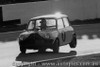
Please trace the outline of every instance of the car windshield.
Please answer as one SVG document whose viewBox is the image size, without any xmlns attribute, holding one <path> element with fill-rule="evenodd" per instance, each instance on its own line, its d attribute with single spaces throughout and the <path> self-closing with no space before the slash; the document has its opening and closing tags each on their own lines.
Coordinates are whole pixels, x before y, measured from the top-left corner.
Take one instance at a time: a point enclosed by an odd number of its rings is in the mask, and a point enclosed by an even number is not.
<svg viewBox="0 0 100 67">
<path fill-rule="evenodd" d="M 57 28 L 56 25 L 56 20 L 54 19 L 37 19 L 35 20 L 31 20 L 28 25 L 28 30 L 41 30 L 52 29 L 56 29 Z"/>
</svg>

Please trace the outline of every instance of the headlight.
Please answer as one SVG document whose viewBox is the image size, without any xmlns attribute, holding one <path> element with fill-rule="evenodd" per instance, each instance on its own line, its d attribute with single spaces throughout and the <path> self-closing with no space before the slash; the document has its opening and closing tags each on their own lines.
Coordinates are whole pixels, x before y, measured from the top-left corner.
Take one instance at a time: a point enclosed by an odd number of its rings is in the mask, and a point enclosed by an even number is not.
<svg viewBox="0 0 100 67">
<path fill-rule="evenodd" d="M 26 39 L 28 36 L 29 35 L 20 35 L 19 39 L 22 40 Z"/>
<path fill-rule="evenodd" d="M 21 40 L 23 40 L 25 37 L 25 35 L 22 35 L 18 38 Z"/>
</svg>

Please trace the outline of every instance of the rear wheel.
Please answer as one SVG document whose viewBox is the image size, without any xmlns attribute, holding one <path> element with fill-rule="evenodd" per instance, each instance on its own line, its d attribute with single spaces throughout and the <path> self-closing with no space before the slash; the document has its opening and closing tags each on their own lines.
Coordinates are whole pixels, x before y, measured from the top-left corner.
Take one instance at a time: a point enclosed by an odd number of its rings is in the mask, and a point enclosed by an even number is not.
<svg viewBox="0 0 100 67">
<path fill-rule="evenodd" d="M 56 39 L 53 45 L 54 47 L 53 46 L 53 51 L 54 53 L 58 53 L 59 51 L 59 39 Z"/>
<path fill-rule="evenodd" d="M 71 48 L 75 48 L 77 44 L 77 42 L 76 35 L 74 33 L 72 41 L 69 43 L 69 45 Z"/>
</svg>

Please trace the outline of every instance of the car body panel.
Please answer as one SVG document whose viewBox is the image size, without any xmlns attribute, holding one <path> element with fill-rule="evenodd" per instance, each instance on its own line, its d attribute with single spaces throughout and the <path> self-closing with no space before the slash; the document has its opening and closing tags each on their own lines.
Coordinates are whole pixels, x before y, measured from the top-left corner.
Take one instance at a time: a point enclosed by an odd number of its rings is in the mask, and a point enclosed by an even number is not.
<svg viewBox="0 0 100 67">
<path fill-rule="evenodd" d="M 64 28 L 65 36 L 65 42 L 63 39 L 65 45 L 66 44 L 67 44 L 71 42 L 72 38 L 74 31 L 73 33 L 73 28 L 70 26 Z"/>
<path fill-rule="evenodd" d="M 54 39 L 53 40 L 58 37 L 58 33 L 57 29 L 53 30 L 49 30 L 41 31 L 38 32 L 40 36 L 44 37 L 45 39 L 45 35 L 49 35 L 50 39 Z"/>
</svg>

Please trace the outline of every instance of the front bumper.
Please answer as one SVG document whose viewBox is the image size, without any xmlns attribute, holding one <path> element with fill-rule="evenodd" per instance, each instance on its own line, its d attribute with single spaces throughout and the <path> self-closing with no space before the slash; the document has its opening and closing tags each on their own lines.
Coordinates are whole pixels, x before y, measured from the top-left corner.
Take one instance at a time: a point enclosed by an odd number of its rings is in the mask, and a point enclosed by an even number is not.
<svg viewBox="0 0 100 67">
<path fill-rule="evenodd" d="M 44 38 L 37 34 L 33 35 L 32 35 L 27 38 L 28 39 L 23 40 L 19 40 L 19 45 L 26 48 L 33 49 L 46 48 L 51 48 L 52 47 L 53 39 L 50 39 Z"/>
</svg>

